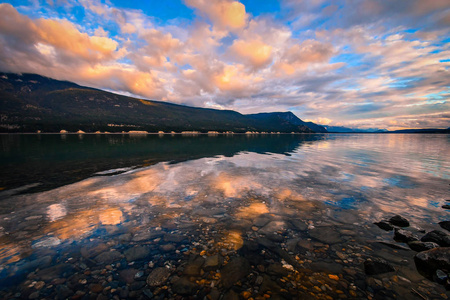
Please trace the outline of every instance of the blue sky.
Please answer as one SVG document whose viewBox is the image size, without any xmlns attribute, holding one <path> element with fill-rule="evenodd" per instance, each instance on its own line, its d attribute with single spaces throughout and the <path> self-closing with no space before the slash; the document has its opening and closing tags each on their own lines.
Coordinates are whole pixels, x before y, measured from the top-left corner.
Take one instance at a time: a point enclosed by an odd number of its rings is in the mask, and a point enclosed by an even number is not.
<svg viewBox="0 0 450 300">
<path fill-rule="evenodd" d="M 0 2 L 0 64 L 0 71 L 15 72 L 31 72 L 137 97 L 211 108 L 232 109 L 245 113 L 291 110 L 301 118 L 326 125 L 366 128 L 373 127 L 394 129 L 444 127 L 450 127 L 450 106 L 448 101 L 450 93 L 450 4 L 447 0 L 421 1 L 360 0 L 356 1 L 343 0 L 331 1 L 318 0 L 246 1 L 222 0 L 127 1 L 123 0 L 11 0 Z"/>
</svg>

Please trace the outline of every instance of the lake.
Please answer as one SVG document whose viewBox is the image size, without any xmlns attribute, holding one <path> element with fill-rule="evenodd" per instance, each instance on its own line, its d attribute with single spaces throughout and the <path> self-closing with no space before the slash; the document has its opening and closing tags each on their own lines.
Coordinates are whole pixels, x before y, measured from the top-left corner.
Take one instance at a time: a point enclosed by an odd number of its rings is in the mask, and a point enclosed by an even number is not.
<svg viewBox="0 0 450 300">
<path fill-rule="evenodd" d="M 184 297 L 215 299 L 334 299 L 342 298 L 373 299 L 444 299 L 450 295 L 443 285 L 426 278 L 419 273 L 414 262 L 415 252 L 403 241 L 393 241 L 393 231 L 385 231 L 373 224 L 399 214 L 410 222 L 407 232 L 419 237 L 432 230 L 443 230 L 437 223 L 449 220 L 449 210 L 442 208 L 450 198 L 450 135 L 434 134 L 310 134 L 189 136 L 149 135 L 40 134 L 36 135 L 1 135 L 0 212 L 0 297 L 28 299 L 148 299 L 180 299 Z M 368 274 L 367 262 L 379 259 L 394 269 L 376 275 Z"/>
</svg>

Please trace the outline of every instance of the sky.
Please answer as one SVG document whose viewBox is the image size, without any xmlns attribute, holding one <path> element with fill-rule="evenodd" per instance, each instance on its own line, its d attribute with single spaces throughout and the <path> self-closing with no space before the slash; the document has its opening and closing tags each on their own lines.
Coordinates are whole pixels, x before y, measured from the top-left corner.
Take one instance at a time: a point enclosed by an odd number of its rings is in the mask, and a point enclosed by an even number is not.
<svg viewBox="0 0 450 300">
<path fill-rule="evenodd" d="M 36 73 L 56 79 L 73 81 L 79 84 L 137 97 L 200 107 L 235 110 L 244 113 L 291 111 L 302 119 L 325 125 L 358 128 L 384 128 L 392 130 L 407 128 L 450 128 L 450 0 L 415 0 L 403 1 L 381 0 L 263 0 L 167 0 L 163 1 L 97 0 L 0 0 L 0 72 Z"/>
</svg>

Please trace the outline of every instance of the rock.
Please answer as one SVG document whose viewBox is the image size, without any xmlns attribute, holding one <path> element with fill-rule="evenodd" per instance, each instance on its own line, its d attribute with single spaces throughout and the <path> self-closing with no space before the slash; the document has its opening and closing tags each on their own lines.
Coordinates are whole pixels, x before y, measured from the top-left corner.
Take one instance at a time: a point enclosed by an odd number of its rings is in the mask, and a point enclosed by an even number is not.
<svg viewBox="0 0 450 300">
<path fill-rule="evenodd" d="M 414 258 L 415 263 L 417 268 L 420 273 L 429 278 L 431 278 L 435 274 L 438 269 L 448 272 L 450 272 L 450 247 L 440 247 L 429 250 L 417 253 Z"/>
<path fill-rule="evenodd" d="M 239 295 L 237 293 L 230 289 L 227 293 L 226 292 L 223 298 L 223 300 L 239 300 Z"/>
<path fill-rule="evenodd" d="M 389 263 L 382 259 L 378 258 L 373 258 L 365 261 L 364 264 L 365 273 L 368 275 L 374 275 L 386 273 L 395 271 L 395 270 Z"/>
<path fill-rule="evenodd" d="M 102 253 L 103 252 L 110 250 L 109 249 L 107 245 L 103 243 L 98 244 L 93 246 L 82 247 L 80 250 L 81 255 L 85 258 L 89 258 L 94 257 Z"/>
<path fill-rule="evenodd" d="M 241 257 L 236 257 L 231 260 L 221 271 L 222 277 L 222 283 L 227 289 L 234 285 L 235 283 L 248 275 L 250 271 L 250 265 L 247 260 Z"/>
<path fill-rule="evenodd" d="M 128 249 L 125 252 L 124 250 L 124 254 L 128 262 L 139 260 L 146 258 L 150 253 L 150 248 L 146 246 L 135 246 L 135 247 Z"/>
<path fill-rule="evenodd" d="M 409 242 L 408 245 L 411 249 L 417 252 L 419 252 L 429 250 L 434 248 L 439 247 L 439 245 L 433 242 L 427 242 L 415 241 L 411 241 L 413 242 Z"/>
<path fill-rule="evenodd" d="M 443 247 L 449 247 L 450 245 L 450 235 L 449 235 L 442 231 L 438 230 L 434 230 L 430 232 L 429 232 L 421 238 L 421 241 L 426 242 L 433 242 Z"/>
<path fill-rule="evenodd" d="M 48 248 L 56 246 L 60 244 L 61 244 L 61 240 L 55 237 L 46 237 L 32 244 L 32 248 Z"/>
<path fill-rule="evenodd" d="M 130 284 L 134 282 L 135 278 L 135 275 L 139 272 L 137 271 L 139 270 L 131 268 L 133 269 L 126 269 L 119 271 L 119 275 L 126 283 Z"/>
<path fill-rule="evenodd" d="M 387 246 L 394 249 L 409 251 L 410 249 L 400 245 L 392 243 L 381 241 L 379 242 L 377 243 L 379 243 Z"/>
<path fill-rule="evenodd" d="M 393 225 L 401 227 L 408 227 L 410 224 L 408 220 L 399 215 L 395 215 L 389 219 L 389 223 L 391 223 Z"/>
<path fill-rule="evenodd" d="M 447 280 L 448 277 L 446 273 L 439 269 L 437 269 L 433 277 L 433 279 L 437 282 L 441 284 L 444 284 Z"/>
<path fill-rule="evenodd" d="M 103 291 L 103 286 L 99 284 L 90 284 L 89 287 L 90 291 L 94 293 L 101 293 L 99 292 Z"/>
<path fill-rule="evenodd" d="M 39 292 L 37 291 L 32 293 L 31 293 L 28 298 L 29 299 L 38 299 L 39 297 Z"/>
<path fill-rule="evenodd" d="M 152 240 L 159 237 L 161 237 L 165 234 L 161 231 L 155 231 L 153 232 L 140 232 L 133 236 L 132 241 L 134 242 L 138 242 Z"/>
<path fill-rule="evenodd" d="M 446 205 L 442 205 L 442 208 L 446 209 L 450 209 L 450 205 L 448 204 L 444 204 Z"/>
<path fill-rule="evenodd" d="M 175 245 L 171 244 L 164 244 L 166 245 L 162 245 L 159 247 L 161 251 L 166 252 L 170 252 L 175 250 L 176 249 Z"/>
<path fill-rule="evenodd" d="M 96 256 L 95 259 L 96 262 L 102 264 L 110 264 L 121 259 L 123 257 L 121 253 L 117 251 L 106 251 Z"/>
<path fill-rule="evenodd" d="M 390 231 L 394 229 L 394 227 L 387 221 L 383 220 L 383 221 L 373 223 L 376 225 L 381 229 L 382 229 L 386 231 Z"/>
<path fill-rule="evenodd" d="M 164 237 L 164 241 L 167 242 L 180 243 L 188 240 L 188 237 L 183 235 L 173 234 L 165 234 Z"/>
<path fill-rule="evenodd" d="M 199 256 L 194 259 L 194 260 L 189 262 L 184 268 L 183 274 L 189 276 L 199 276 L 201 271 L 201 267 L 202 267 L 205 261 L 205 260 L 203 257 Z"/>
<path fill-rule="evenodd" d="M 188 295 L 192 296 L 196 294 L 196 292 L 198 289 L 198 285 L 194 283 L 183 277 L 173 282 L 172 287 L 172 291 L 176 294 L 184 295 Z"/>
<path fill-rule="evenodd" d="M 403 229 L 395 228 L 394 233 L 394 240 L 398 242 L 402 242 L 406 243 L 419 240 L 419 238 L 411 232 Z"/>
<path fill-rule="evenodd" d="M 333 244 L 341 242 L 341 239 L 339 234 L 337 231 L 330 227 L 317 227 L 309 231 L 309 235 L 313 238 L 323 243 L 328 244 Z"/>
<path fill-rule="evenodd" d="M 287 226 L 286 227 L 286 223 L 283 221 L 271 221 L 259 230 L 260 233 L 265 234 L 272 234 L 278 231 L 285 231 Z"/>
<path fill-rule="evenodd" d="M 169 269 L 163 267 L 159 267 L 159 268 L 154 269 L 149 275 L 146 280 L 147 284 L 152 287 L 160 286 L 161 285 L 165 283 L 169 277 L 171 273 Z"/>
<path fill-rule="evenodd" d="M 65 285 L 60 284 L 62 285 L 56 285 L 56 299 L 65 299 L 69 297 L 71 295 L 73 295 L 73 291 Z"/>
<path fill-rule="evenodd" d="M 217 269 L 220 265 L 220 259 L 218 254 L 217 254 L 210 256 L 205 259 L 205 263 L 203 265 L 203 270 L 208 271 L 212 271 Z"/>
<path fill-rule="evenodd" d="M 287 276 L 289 274 L 289 270 L 285 269 L 281 263 L 273 263 L 271 264 L 270 264 L 266 271 L 269 275 L 273 275 L 279 277 Z"/>
<path fill-rule="evenodd" d="M 262 215 L 262 216 L 257 217 L 254 221 L 253 225 L 258 227 L 262 227 L 266 225 L 266 224 L 270 222 L 270 217 Z"/>
<path fill-rule="evenodd" d="M 296 219 L 292 219 L 288 222 L 293 226 L 293 229 L 301 231 L 306 231 L 308 227 L 306 223 L 303 221 Z"/>
<path fill-rule="evenodd" d="M 70 264 L 59 264 L 48 268 L 40 270 L 36 275 L 42 280 L 45 281 L 50 281 L 56 278 L 63 277 L 68 277 L 67 275 L 71 274 L 74 270 L 74 267 Z"/>
<path fill-rule="evenodd" d="M 441 221 L 443 222 L 439 222 L 439 224 L 442 228 L 448 230 L 446 231 L 450 231 L 450 221 Z"/>
</svg>

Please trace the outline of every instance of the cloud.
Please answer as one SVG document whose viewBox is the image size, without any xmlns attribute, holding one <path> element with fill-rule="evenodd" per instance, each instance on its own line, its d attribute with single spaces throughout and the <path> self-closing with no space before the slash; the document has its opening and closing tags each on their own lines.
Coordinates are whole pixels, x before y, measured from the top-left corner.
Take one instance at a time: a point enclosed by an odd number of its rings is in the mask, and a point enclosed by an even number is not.
<svg viewBox="0 0 450 300">
<path fill-rule="evenodd" d="M 271 62 L 272 58 L 272 46 L 269 45 L 259 40 L 248 40 L 250 41 L 242 40 L 235 40 L 229 49 L 232 54 L 245 63 L 256 69 L 264 66 Z"/>
<path fill-rule="evenodd" d="M 449 118 L 436 118 L 436 114 L 449 112 L 450 61 L 450 46 L 446 40 L 450 33 L 448 23 L 450 8 L 448 1 L 438 0 L 428 5 L 421 1 L 360 0 L 350 5 L 348 1 L 339 0 L 330 5 L 325 1 L 284 0 L 280 11 L 261 14 L 237 1 L 227 0 L 186 0 L 185 4 L 193 10 L 192 20 L 187 17 L 168 20 L 160 19 L 150 10 L 116 8 L 110 1 L 88 0 L 57 0 L 50 5 L 40 2 L 14 7 L 8 4 L 0 4 L 0 71 L 31 72 L 130 95 L 197 106 L 235 109 L 244 113 L 291 110 L 303 119 L 311 119 L 323 124 L 337 124 L 353 127 L 393 127 L 420 125 L 436 127 L 443 125 Z"/>
<path fill-rule="evenodd" d="M 185 0 L 187 5 L 196 9 L 201 13 L 206 15 L 213 23 L 216 26 L 222 29 L 236 30 L 245 27 L 247 23 L 248 16 L 246 12 L 244 4 L 237 1 L 227 0 Z"/>
</svg>

